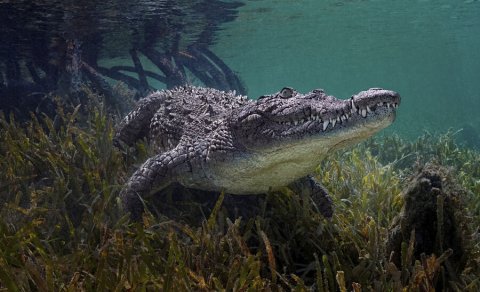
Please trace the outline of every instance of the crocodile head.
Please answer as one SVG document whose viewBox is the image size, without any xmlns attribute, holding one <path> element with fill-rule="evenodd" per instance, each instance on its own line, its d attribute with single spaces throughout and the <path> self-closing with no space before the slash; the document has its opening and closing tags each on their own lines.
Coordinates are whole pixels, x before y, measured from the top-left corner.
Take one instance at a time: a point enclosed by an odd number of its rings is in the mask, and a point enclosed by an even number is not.
<svg viewBox="0 0 480 292">
<path fill-rule="evenodd" d="M 342 100 L 326 94 L 323 90 L 319 89 L 306 94 L 301 94 L 290 88 L 283 88 L 279 93 L 260 97 L 257 101 L 244 108 L 232 116 L 231 120 L 237 143 L 241 144 L 251 153 L 266 155 L 273 157 L 280 163 L 286 160 L 306 161 L 311 160 L 316 160 L 315 157 L 324 156 L 328 151 L 353 144 L 365 139 L 391 124 L 395 118 L 396 110 L 400 102 L 400 95 L 393 91 L 375 88 L 360 92 L 348 99 Z"/>
</svg>

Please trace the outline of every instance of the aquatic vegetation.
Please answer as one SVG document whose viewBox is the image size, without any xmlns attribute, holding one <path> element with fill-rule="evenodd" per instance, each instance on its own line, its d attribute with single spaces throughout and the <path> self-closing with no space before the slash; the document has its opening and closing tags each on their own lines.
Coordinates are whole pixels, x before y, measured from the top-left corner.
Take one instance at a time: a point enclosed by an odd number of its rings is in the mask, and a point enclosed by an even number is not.
<svg viewBox="0 0 480 292">
<path fill-rule="evenodd" d="M 131 152 L 123 153 L 112 146 L 112 139 L 115 122 L 99 98 L 90 92 L 88 104 L 78 106 L 58 105 L 56 118 L 33 116 L 28 122 L 21 123 L 0 114 L 0 288 L 11 291 L 142 290 L 240 290 L 270 290 L 367 291 L 412 290 L 431 291 L 439 282 L 453 290 L 476 291 L 480 288 L 480 247 L 479 243 L 480 207 L 480 152 L 457 145 L 454 131 L 441 136 L 426 134 L 411 143 L 395 136 L 375 138 L 352 149 L 335 154 L 318 167 L 318 177 L 333 195 L 336 208 L 334 217 L 328 221 L 316 212 L 310 198 L 298 196 L 287 188 L 259 197 L 257 215 L 229 220 L 225 208 L 226 195 L 219 195 L 210 213 L 206 212 L 205 218 L 178 219 L 159 219 L 148 213 L 144 218 L 144 225 L 129 223 L 128 218 L 120 209 L 117 195 L 134 166 L 147 156 L 149 149 L 145 142 L 139 142 Z M 404 205 L 402 190 L 406 190 L 425 163 L 433 160 L 444 167 L 442 172 L 460 191 L 464 208 L 461 222 L 470 233 L 464 233 L 464 257 L 470 259 L 457 266 L 454 247 L 445 248 L 442 253 L 415 253 L 416 239 L 412 237 L 402 241 L 400 262 L 395 262 L 387 250 L 389 230 Z M 447 214 L 439 211 L 434 216 L 445 219 Z M 460 268 L 452 271 L 451 266 Z"/>
</svg>

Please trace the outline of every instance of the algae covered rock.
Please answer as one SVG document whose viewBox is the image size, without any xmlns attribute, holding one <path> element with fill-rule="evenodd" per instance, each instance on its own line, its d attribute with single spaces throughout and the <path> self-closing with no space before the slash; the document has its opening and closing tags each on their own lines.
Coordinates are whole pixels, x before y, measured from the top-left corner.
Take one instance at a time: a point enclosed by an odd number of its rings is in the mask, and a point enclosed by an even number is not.
<svg viewBox="0 0 480 292">
<path fill-rule="evenodd" d="M 402 211 L 394 220 L 390 228 L 386 251 L 391 255 L 391 259 L 396 266 L 404 268 L 410 266 L 414 261 L 418 260 L 423 262 L 426 257 L 432 255 L 443 261 L 442 267 L 435 267 L 443 271 L 442 275 L 450 280 L 455 279 L 465 268 L 471 252 L 471 244 L 470 233 L 468 226 L 468 211 L 463 200 L 468 192 L 456 183 L 448 169 L 434 163 L 429 163 L 424 166 L 409 180 L 408 185 L 402 194 L 405 202 Z"/>
</svg>

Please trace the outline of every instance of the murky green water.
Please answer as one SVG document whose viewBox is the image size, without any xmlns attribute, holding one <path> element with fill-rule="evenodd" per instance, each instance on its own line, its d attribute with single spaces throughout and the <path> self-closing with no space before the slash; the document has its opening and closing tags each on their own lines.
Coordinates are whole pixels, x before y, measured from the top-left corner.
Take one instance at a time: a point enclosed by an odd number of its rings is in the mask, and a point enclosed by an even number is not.
<svg viewBox="0 0 480 292">
<path fill-rule="evenodd" d="M 238 71 L 248 87 L 250 95 L 255 96 L 276 90 L 288 84 L 302 91 L 320 87 L 332 94 L 347 97 L 363 89 L 371 87 L 383 87 L 399 91 L 403 98 L 397 121 L 392 129 L 409 136 L 416 136 L 424 130 L 445 131 L 450 127 L 459 128 L 469 124 L 480 128 L 480 1 L 352 1 L 320 1 L 314 0 L 284 1 L 264 0 L 260 1 L 247 1 L 247 5 L 241 8 L 237 20 L 225 25 L 215 49 L 233 69 Z"/>
<path fill-rule="evenodd" d="M 105 291 L 122 290 L 297 291 L 480 291 L 480 0 L 16 0 L 0 0 L 0 291 Z M 170 100 L 149 102 L 119 123 L 135 102 L 156 89 L 172 88 L 186 83 L 246 93 L 252 98 L 291 86 L 304 93 L 318 87 L 343 99 L 373 86 L 398 91 L 403 97 L 396 123 L 385 130 L 385 137 L 367 140 L 346 151 L 331 152 L 316 168 L 306 161 L 324 153 L 309 146 L 331 144 L 309 140 L 304 148 L 293 140 L 302 136 L 298 127 L 283 132 L 289 148 L 257 146 L 247 131 L 243 140 L 235 137 L 242 129 L 227 130 L 224 121 L 218 123 L 188 109 L 196 104 L 183 100 L 189 124 L 176 122 L 181 116 Z M 282 177 L 286 188 L 269 188 L 268 195 L 230 196 L 228 187 L 253 182 L 259 188 L 244 186 L 243 190 L 265 191 L 269 185 L 280 187 Z M 263 129 L 254 113 L 244 118 L 248 130 Z M 198 103 L 207 115 L 217 108 Z M 197 181 L 199 189 L 184 189 L 182 183 L 192 186 Z M 224 184 L 221 194 L 200 189 L 220 189 Z M 309 170 L 314 176 L 298 178 Z M 282 117 L 274 120 L 291 124 Z"/>
</svg>

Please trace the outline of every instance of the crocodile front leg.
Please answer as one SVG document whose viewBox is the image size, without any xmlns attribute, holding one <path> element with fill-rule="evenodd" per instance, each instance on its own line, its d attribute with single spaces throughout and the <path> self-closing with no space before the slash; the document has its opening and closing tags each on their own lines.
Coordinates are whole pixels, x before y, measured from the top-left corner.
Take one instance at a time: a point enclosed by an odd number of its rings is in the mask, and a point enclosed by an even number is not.
<svg viewBox="0 0 480 292">
<path fill-rule="evenodd" d="M 140 221 L 144 210 L 143 198 L 154 190 L 159 190 L 164 188 L 175 181 L 175 176 L 179 165 L 185 163 L 188 155 L 180 153 L 178 147 L 169 151 L 150 158 L 145 162 L 139 168 L 131 177 L 124 188 L 121 193 L 121 197 L 124 209 L 129 212 L 132 220 L 135 221 Z"/>
<path fill-rule="evenodd" d="M 333 205 L 332 200 L 327 191 L 313 176 L 309 175 L 308 176 L 301 178 L 294 182 L 289 185 L 292 190 L 300 195 L 310 197 L 318 211 L 326 218 L 331 218 L 333 214 Z"/>
</svg>

